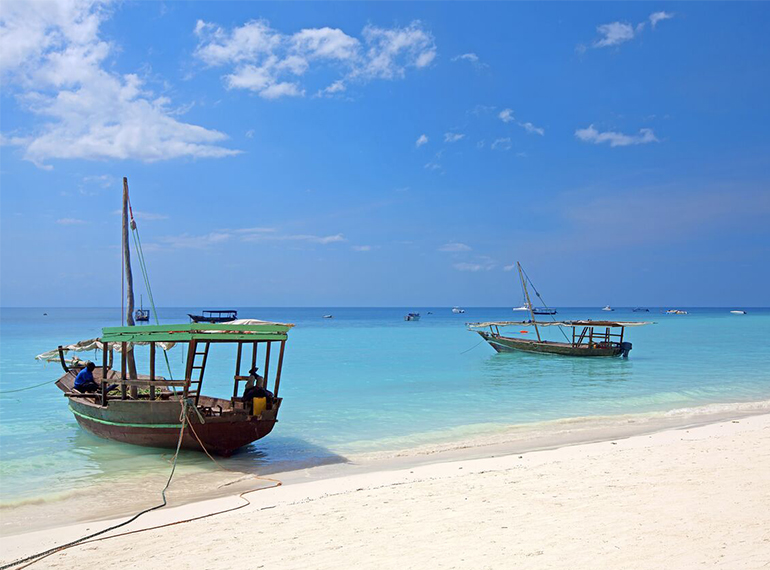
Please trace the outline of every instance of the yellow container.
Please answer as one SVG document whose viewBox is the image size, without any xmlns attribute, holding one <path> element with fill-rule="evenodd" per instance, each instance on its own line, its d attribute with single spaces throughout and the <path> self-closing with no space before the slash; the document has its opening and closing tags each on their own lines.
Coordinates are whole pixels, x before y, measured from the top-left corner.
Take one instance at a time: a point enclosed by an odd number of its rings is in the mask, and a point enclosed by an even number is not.
<svg viewBox="0 0 770 570">
<path fill-rule="evenodd" d="M 253 415 L 256 416 L 261 415 L 263 411 L 265 411 L 267 405 L 267 401 L 265 397 L 258 398 L 254 397 L 253 400 Z"/>
</svg>

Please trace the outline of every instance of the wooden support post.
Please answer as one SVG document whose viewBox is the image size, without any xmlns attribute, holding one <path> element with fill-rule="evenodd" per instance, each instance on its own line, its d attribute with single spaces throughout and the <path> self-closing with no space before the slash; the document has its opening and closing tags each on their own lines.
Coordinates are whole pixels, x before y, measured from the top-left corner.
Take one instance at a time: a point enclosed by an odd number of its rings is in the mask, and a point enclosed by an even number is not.
<svg viewBox="0 0 770 570">
<path fill-rule="evenodd" d="M 194 364 L 195 353 L 197 349 L 197 343 L 194 339 L 188 342 L 188 350 L 185 374 L 185 385 L 183 393 L 183 397 L 186 398 L 188 397 L 189 389 L 191 383 L 192 377 L 192 368 Z"/>
<path fill-rule="evenodd" d="M 258 343 L 253 341 L 252 354 L 251 368 L 250 370 L 254 368 L 256 366 L 257 354 Z"/>
<path fill-rule="evenodd" d="M 126 381 L 127 346 L 127 342 L 121 342 L 121 380 Z M 121 399 L 125 400 L 127 396 L 127 387 L 125 383 L 121 383 Z"/>
<path fill-rule="evenodd" d="M 114 364 L 114 351 L 115 350 L 111 349 L 109 351 L 109 361 L 108 365 L 110 369 L 114 369 L 113 362 Z"/>
<path fill-rule="evenodd" d="M 590 327 L 589 330 L 589 348 L 593 348 L 593 334 L 594 330 L 593 327 Z"/>
<path fill-rule="evenodd" d="M 238 398 L 238 393 L 239 383 L 238 378 L 240 374 L 242 355 L 242 346 L 243 344 L 240 340 L 237 344 L 237 350 L 234 381 L 233 398 L 234 399 Z"/>
<path fill-rule="evenodd" d="M 153 381 L 155 380 L 155 366 L 156 346 L 155 342 L 150 342 L 150 355 L 149 372 L 150 380 Z M 150 385 L 149 394 L 149 400 L 155 400 L 155 387 L 152 385 Z"/>
<path fill-rule="evenodd" d="M 277 370 L 274 391 L 274 395 L 277 399 L 278 395 L 282 370 L 282 366 L 285 348 L 286 340 L 282 340 L 281 342 L 278 362 L 277 366 Z"/>
<path fill-rule="evenodd" d="M 621 327 L 620 336 L 620 341 L 619 341 L 622 345 L 624 332 L 624 327 Z"/>
<path fill-rule="evenodd" d="M 266 344 L 266 351 L 263 378 L 264 376 L 264 384 L 263 388 L 266 388 L 269 381 L 269 369 L 270 361 L 271 347 L 272 341 L 268 341 Z"/>
<path fill-rule="evenodd" d="M 107 372 L 108 368 L 107 363 L 109 348 L 108 350 L 109 343 L 103 341 L 103 347 L 102 356 L 103 360 L 102 365 L 102 371 L 101 394 L 101 405 L 105 407 L 107 400 Z"/>
</svg>

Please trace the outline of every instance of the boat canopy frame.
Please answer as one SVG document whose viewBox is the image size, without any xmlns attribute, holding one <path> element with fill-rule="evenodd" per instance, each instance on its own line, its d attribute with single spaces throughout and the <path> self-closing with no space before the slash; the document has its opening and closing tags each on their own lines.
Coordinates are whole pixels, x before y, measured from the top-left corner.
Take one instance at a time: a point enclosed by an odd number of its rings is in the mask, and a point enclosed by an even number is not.
<svg viewBox="0 0 770 570">
<path fill-rule="evenodd" d="M 573 348 L 586 347 L 592 348 L 597 345 L 606 347 L 615 346 L 622 347 L 625 327 L 630 326 L 640 326 L 654 324 L 653 322 L 638 322 L 577 320 L 575 321 L 558 321 L 548 322 L 526 321 L 500 321 L 473 323 L 467 323 L 469 330 L 474 330 L 488 328 L 493 336 L 502 337 L 499 328 L 510 326 L 534 326 L 536 331 L 539 326 L 554 326 L 572 329 L 571 341 L 567 339 Z M 612 329 L 620 329 L 619 333 L 612 333 Z M 595 331 L 595 328 L 604 328 L 604 331 Z M 538 333 L 538 342 L 548 342 L 541 340 Z"/>
<path fill-rule="evenodd" d="M 248 382 L 252 377 L 240 375 L 244 356 L 244 345 L 251 345 L 251 369 L 256 368 L 259 344 L 265 344 L 264 364 L 261 387 L 266 388 L 270 379 L 271 349 L 274 342 L 279 343 L 279 354 L 274 376 L 273 395 L 278 400 L 287 333 L 295 325 L 283 323 L 262 322 L 249 325 L 185 323 L 187 324 L 113 327 L 105 327 L 100 341 L 102 346 L 102 378 L 100 395 L 83 393 L 83 397 L 99 397 L 103 406 L 107 406 L 110 398 L 107 390 L 109 382 L 118 384 L 121 392 L 119 400 L 138 399 L 138 387 L 149 387 L 149 400 L 156 400 L 156 388 L 183 388 L 182 397 L 194 399 L 195 405 L 199 403 L 210 343 L 235 343 L 237 347 L 232 404 L 236 402 L 241 382 Z M 156 376 L 156 345 L 163 345 L 168 342 L 188 344 L 184 380 L 166 379 Z M 129 345 L 140 344 L 149 345 L 150 352 L 149 365 L 149 377 L 140 379 L 128 378 L 127 356 Z M 108 370 L 112 369 L 113 351 L 117 347 L 121 354 L 120 378 L 108 379 Z M 67 370 L 63 357 L 63 347 L 58 347 L 63 367 Z"/>
</svg>

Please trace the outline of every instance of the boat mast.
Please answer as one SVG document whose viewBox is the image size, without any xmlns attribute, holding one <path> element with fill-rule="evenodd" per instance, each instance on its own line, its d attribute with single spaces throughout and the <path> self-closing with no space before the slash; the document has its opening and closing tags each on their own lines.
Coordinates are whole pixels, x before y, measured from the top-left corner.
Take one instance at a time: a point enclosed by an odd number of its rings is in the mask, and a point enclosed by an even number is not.
<svg viewBox="0 0 770 570">
<path fill-rule="evenodd" d="M 521 282 L 524 290 L 526 301 L 528 307 L 531 315 L 531 319 L 535 329 L 537 335 L 538 341 L 541 341 L 539 330 L 537 326 L 532 304 L 529 296 L 525 278 L 523 272 L 522 268 L 519 262 L 517 262 L 517 266 L 520 277 Z"/>
<path fill-rule="evenodd" d="M 126 322 L 128 326 L 135 326 L 134 316 L 133 318 L 134 304 L 133 283 L 130 258 L 129 235 L 128 208 L 128 185 L 127 178 L 123 177 L 123 184 L 122 223 L 122 244 L 126 286 L 126 299 L 127 303 L 126 312 Z M 136 366 L 133 351 L 133 347 L 130 343 L 127 345 L 126 358 L 129 379 L 137 379 Z"/>
</svg>

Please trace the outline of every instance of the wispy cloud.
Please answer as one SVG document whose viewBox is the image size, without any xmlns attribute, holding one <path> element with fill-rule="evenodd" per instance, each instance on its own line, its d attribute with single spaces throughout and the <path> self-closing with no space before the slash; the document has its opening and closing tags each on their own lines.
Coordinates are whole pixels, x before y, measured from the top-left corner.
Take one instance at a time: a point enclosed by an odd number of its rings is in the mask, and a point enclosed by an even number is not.
<svg viewBox="0 0 770 570">
<path fill-rule="evenodd" d="M 201 235 L 191 235 L 187 233 L 175 236 L 164 236 L 157 239 L 159 246 L 174 249 L 204 249 L 228 241 L 232 237 L 230 233 L 213 232 Z"/>
<path fill-rule="evenodd" d="M 350 247 L 352 250 L 358 252 L 368 252 L 372 250 L 372 246 L 368 245 L 355 245 Z"/>
<path fill-rule="evenodd" d="M 231 156 L 240 152 L 220 146 L 227 138 L 223 133 L 179 120 L 169 98 L 152 93 L 137 74 L 116 74 L 106 63 L 116 50 L 114 44 L 101 39 L 100 28 L 112 11 L 104 8 L 107 2 L 65 2 L 59 3 L 5 2 L 0 17 L 0 67 L 6 91 L 16 92 L 17 100 L 32 114 L 41 118 L 40 124 L 27 136 L 16 136 L 7 141 L 24 149 L 24 158 L 43 168 L 51 168 L 46 162 L 52 159 L 130 159 L 151 162 L 182 157 L 213 158 Z"/>
<path fill-rule="evenodd" d="M 512 264 L 504 266 L 503 269 L 503 271 L 509 272 L 514 270 L 516 268 L 516 264 L 514 263 L 512 263 Z"/>
<path fill-rule="evenodd" d="M 468 272 L 490 271 L 497 266 L 496 262 L 488 256 L 479 256 L 475 261 L 469 262 L 461 262 L 453 264 L 453 268 L 459 271 Z"/>
<path fill-rule="evenodd" d="M 530 122 L 520 123 L 520 124 L 528 133 L 533 134 L 537 134 L 544 137 L 545 131 L 543 128 L 537 127 Z"/>
<path fill-rule="evenodd" d="M 591 42 L 591 47 L 598 48 L 615 47 L 632 40 L 641 34 L 645 28 L 646 20 L 635 25 L 627 22 L 614 21 L 610 23 L 599 25 L 596 29 L 600 37 Z M 673 18 L 675 14 L 662 11 L 650 14 L 648 19 L 654 30 L 660 21 Z M 578 46 L 578 51 L 583 52 L 586 50 L 586 46 L 582 44 Z"/>
<path fill-rule="evenodd" d="M 635 135 L 629 135 L 618 132 L 612 131 L 599 132 L 593 124 L 586 128 L 576 130 L 575 135 L 579 140 L 596 144 L 608 143 L 612 147 L 645 144 L 659 141 L 656 137 L 652 129 L 646 128 L 640 129 L 639 133 Z"/>
<path fill-rule="evenodd" d="M 433 161 L 426 163 L 424 166 L 425 169 L 433 171 L 442 169 L 441 168 L 441 164 L 438 163 L 434 161 Z"/>
<path fill-rule="evenodd" d="M 674 14 L 663 11 L 661 11 L 650 14 L 649 19 L 651 23 L 653 30 L 659 22 L 665 20 L 674 18 Z"/>
<path fill-rule="evenodd" d="M 506 108 L 501 111 L 498 115 L 499 119 L 505 123 L 511 122 L 515 120 L 513 112 L 510 108 Z"/>
<path fill-rule="evenodd" d="M 472 52 L 461 54 L 456 56 L 451 59 L 452 62 L 467 62 L 473 65 L 475 68 L 480 69 L 488 67 L 488 64 L 482 62 L 477 54 Z"/>
<path fill-rule="evenodd" d="M 425 134 L 421 134 L 418 138 L 415 143 L 415 146 L 419 148 L 421 146 L 428 143 L 429 139 L 428 138 Z"/>
<path fill-rule="evenodd" d="M 136 220 L 149 221 L 156 221 L 168 219 L 168 216 L 164 214 L 148 212 L 145 211 L 133 210 L 133 215 Z M 121 215 L 123 211 L 119 209 L 117 210 L 113 210 L 113 215 Z"/>
<path fill-rule="evenodd" d="M 200 41 L 194 55 L 208 67 L 227 67 L 233 70 L 223 78 L 228 89 L 248 89 L 267 99 L 304 96 L 305 90 L 301 80 L 309 70 L 326 69 L 339 72 L 340 76 L 328 86 L 318 91 L 319 95 L 331 95 L 345 91 L 349 82 L 363 83 L 376 79 L 394 80 L 404 77 L 408 68 L 424 68 L 431 64 L 437 53 L 433 35 L 417 20 L 404 27 L 385 28 L 369 25 L 362 30 L 360 38 L 349 35 L 337 28 L 307 28 L 292 34 L 285 34 L 275 29 L 265 20 L 252 20 L 228 30 L 212 23 L 199 20 L 194 31 Z"/>
<path fill-rule="evenodd" d="M 504 138 L 499 138 L 494 141 L 491 146 L 492 150 L 499 149 L 504 150 L 508 150 L 512 147 L 511 137 L 506 137 Z"/>
<path fill-rule="evenodd" d="M 463 243 L 457 242 L 449 242 L 439 248 L 439 251 L 446 252 L 464 252 L 471 251 L 471 247 Z"/>
<path fill-rule="evenodd" d="M 62 225 L 81 225 L 86 223 L 86 221 L 84 220 L 73 218 L 62 218 L 56 220 L 56 223 Z"/>
<path fill-rule="evenodd" d="M 444 136 L 444 142 L 449 143 L 453 143 L 458 141 L 464 138 L 466 134 L 447 132 Z"/>
</svg>

